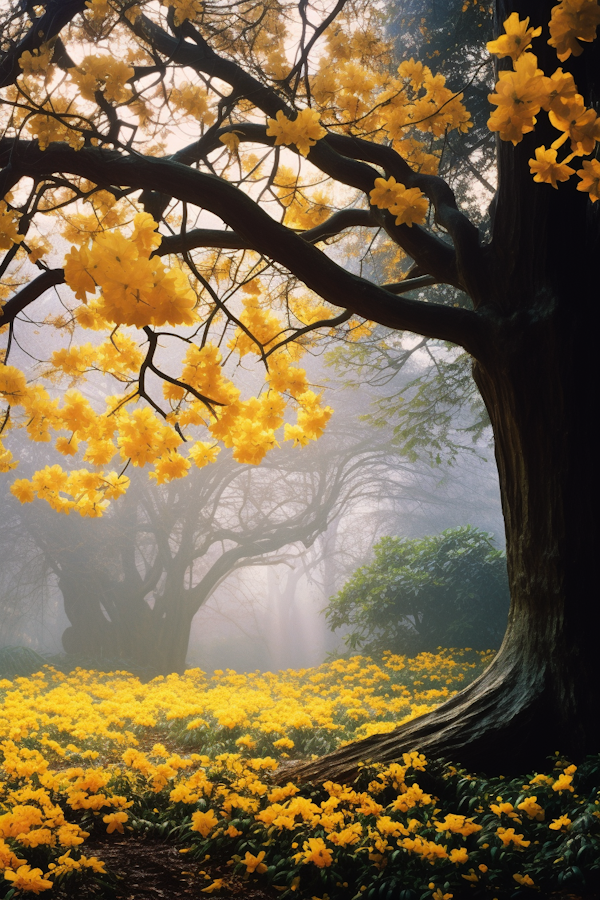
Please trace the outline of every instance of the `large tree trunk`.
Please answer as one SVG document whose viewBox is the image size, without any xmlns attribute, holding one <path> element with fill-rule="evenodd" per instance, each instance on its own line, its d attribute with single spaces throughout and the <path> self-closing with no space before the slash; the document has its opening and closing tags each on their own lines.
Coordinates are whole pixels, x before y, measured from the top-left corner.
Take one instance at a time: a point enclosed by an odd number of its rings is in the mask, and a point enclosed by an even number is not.
<svg viewBox="0 0 600 900">
<path fill-rule="evenodd" d="M 174 585 L 172 590 L 165 591 L 162 597 L 157 600 L 153 613 L 154 617 L 156 655 L 155 664 L 159 674 L 177 673 L 182 674 L 185 670 L 192 623 L 195 611 L 191 612 L 187 599 L 187 591 L 183 588 L 177 589 Z"/>
<path fill-rule="evenodd" d="M 558 303 L 524 323 L 515 319 L 506 322 L 485 365 L 478 362 L 474 373 L 493 423 L 506 532 L 511 605 L 506 636 L 495 660 L 479 679 L 434 711 L 384 735 L 375 735 L 310 763 L 283 769 L 280 778 L 351 780 L 361 760 L 390 761 L 413 749 L 485 772 L 519 773 L 544 764 L 546 757 L 557 750 L 575 760 L 600 749 L 600 701 L 595 664 L 600 627 L 600 607 L 594 594 L 598 527 L 592 480 L 593 467 L 591 431 L 594 394 L 591 354 L 585 352 L 581 327 L 566 305 Z"/>
<path fill-rule="evenodd" d="M 117 583 L 102 594 L 97 589 L 83 588 L 80 579 L 73 584 L 63 576 L 59 583 L 63 594 L 65 611 L 71 623 L 61 638 L 66 652 L 95 659 L 102 658 L 122 660 L 124 665 L 143 670 L 150 676 L 184 672 L 193 616 L 189 613 L 185 591 L 173 592 L 157 600 L 156 606 L 152 609 L 139 591 L 129 590 L 127 583 Z"/>
<path fill-rule="evenodd" d="M 360 760 L 389 761 L 414 748 L 483 772 L 519 773 L 540 765 L 557 750 L 577 760 L 587 753 L 600 751 L 600 699 L 595 666 L 600 629 L 595 553 L 599 543 L 597 488 L 592 436 L 597 402 L 597 366 L 585 337 L 598 332 L 598 293 L 597 262 L 600 245 L 600 202 L 593 204 L 570 182 L 559 189 L 533 183 L 528 163 L 538 145 L 550 146 L 557 133 L 543 121 L 516 146 L 499 143 L 499 180 L 491 242 L 485 250 L 486 270 L 481 274 L 482 296 L 473 299 L 489 323 L 488 339 L 474 367 L 474 376 L 487 407 L 493 427 L 506 534 L 511 603 L 506 637 L 493 663 L 480 678 L 436 710 L 384 735 L 375 735 L 314 762 L 281 771 L 281 777 L 351 779 Z M 600 39 L 566 64 L 589 105 L 600 98 Z M 548 5 L 538 0 L 527 5 L 515 0 L 501 0 L 497 5 L 499 23 L 515 10 L 542 25 L 548 21 Z M 535 48 L 547 74 L 556 69 L 556 55 L 545 43 Z"/>
</svg>

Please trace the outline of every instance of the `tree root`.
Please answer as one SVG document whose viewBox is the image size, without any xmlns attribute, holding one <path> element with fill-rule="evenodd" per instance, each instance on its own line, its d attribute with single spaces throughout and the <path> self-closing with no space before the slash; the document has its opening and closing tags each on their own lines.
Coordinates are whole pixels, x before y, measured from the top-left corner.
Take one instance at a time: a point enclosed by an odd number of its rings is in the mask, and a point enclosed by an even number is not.
<svg viewBox="0 0 600 900">
<path fill-rule="evenodd" d="M 546 695 L 543 669 L 534 672 L 508 665 L 499 655 L 482 676 L 458 694 L 432 711 L 400 726 L 390 733 L 376 734 L 343 747 L 316 760 L 287 763 L 274 773 L 273 780 L 279 783 L 290 781 L 307 782 L 330 780 L 340 783 L 349 783 L 356 778 L 361 764 L 391 762 L 400 759 L 403 753 L 417 750 L 430 759 L 442 759 L 465 766 L 468 770 L 496 774 L 514 775 L 526 772 L 535 767 L 545 767 L 547 756 L 557 749 L 568 749 L 552 745 L 559 739 L 550 729 L 556 724 Z"/>
</svg>

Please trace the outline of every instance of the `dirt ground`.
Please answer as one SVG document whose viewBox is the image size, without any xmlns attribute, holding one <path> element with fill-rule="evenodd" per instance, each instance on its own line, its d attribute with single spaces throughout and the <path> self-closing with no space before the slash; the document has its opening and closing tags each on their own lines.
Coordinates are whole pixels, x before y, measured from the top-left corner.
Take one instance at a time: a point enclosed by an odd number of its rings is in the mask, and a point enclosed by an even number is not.
<svg viewBox="0 0 600 900">
<path fill-rule="evenodd" d="M 113 890 L 96 887 L 80 889 L 77 894 L 78 900 L 104 897 L 116 900 L 193 900 L 206 900 L 209 896 L 219 900 L 272 900 L 280 895 L 273 889 L 261 886 L 256 876 L 251 876 L 248 880 L 234 875 L 226 860 L 195 861 L 180 853 L 176 846 L 150 839 L 128 838 L 104 843 L 85 843 L 86 856 L 97 856 L 105 862 L 107 868 L 115 878 Z M 219 878 L 224 878 L 228 885 L 213 893 L 206 893 L 201 890 Z"/>
<path fill-rule="evenodd" d="M 175 845 L 151 839 L 127 838 L 104 842 L 90 842 L 85 845 L 86 856 L 97 856 L 104 861 L 112 876 L 110 880 L 111 887 L 89 886 L 61 894 L 65 900 L 119 900 L 205 900 L 210 897 L 216 900 L 274 900 L 281 894 L 273 888 L 261 884 L 256 875 L 247 879 L 234 875 L 226 859 L 199 862 L 191 859 L 185 854 L 181 854 Z M 550 893 L 548 900 L 600 900 L 596 894 L 578 895 L 562 891 Z M 223 878 L 227 884 L 213 893 L 206 893 L 202 890 L 219 878 Z"/>
</svg>

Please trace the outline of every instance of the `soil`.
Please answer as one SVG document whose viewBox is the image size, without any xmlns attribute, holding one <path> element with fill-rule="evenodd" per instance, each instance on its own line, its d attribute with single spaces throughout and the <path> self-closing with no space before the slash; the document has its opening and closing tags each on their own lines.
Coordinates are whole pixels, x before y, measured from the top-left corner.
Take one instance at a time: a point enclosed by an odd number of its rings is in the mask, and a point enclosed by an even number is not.
<svg viewBox="0 0 600 900">
<path fill-rule="evenodd" d="M 107 842 L 90 842 L 85 845 L 86 856 L 96 856 L 104 861 L 110 876 L 104 876 L 104 885 L 89 883 L 77 889 L 75 895 L 72 887 L 58 895 L 63 900 L 125 900 L 205 900 L 209 897 L 219 900 L 274 900 L 281 895 L 274 888 L 261 884 L 254 875 L 246 879 L 233 873 L 225 858 L 199 861 L 189 859 L 186 854 L 180 854 L 178 846 L 151 839 L 125 837 Z M 563 891 L 551 892 L 550 900 L 600 900 L 597 894 L 579 895 Z M 226 883 L 214 893 L 204 893 L 203 889 L 222 877 Z"/>
<path fill-rule="evenodd" d="M 181 853 L 175 845 L 144 838 L 128 838 L 109 842 L 88 842 L 85 846 L 85 856 L 96 856 L 103 861 L 113 878 L 104 877 L 106 886 L 88 885 L 77 890 L 77 900 L 99 900 L 105 898 L 112 900 L 191 900 L 206 900 L 210 897 L 220 900 L 272 900 L 280 895 L 272 888 L 260 884 L 254 875 L 247 879 L 233 874 L 232 869 L 225 860 L 196 861 Z M 225 879 L 226 885 L 213 893 L 205 893 L 201 890 L 219 878 Z"/>
</svg>

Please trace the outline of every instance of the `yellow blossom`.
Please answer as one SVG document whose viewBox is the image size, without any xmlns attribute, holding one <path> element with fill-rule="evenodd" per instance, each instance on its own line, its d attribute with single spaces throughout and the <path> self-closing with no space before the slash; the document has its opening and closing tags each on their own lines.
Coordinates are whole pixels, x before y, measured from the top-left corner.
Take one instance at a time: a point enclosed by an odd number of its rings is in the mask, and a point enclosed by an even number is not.
<svg viewBox="0 0 600 900">
<path fill-rule="evenodd" d="M 576 189 L 588 193 L 591 201 L 593 203 L 600 199 L 600 162 L 595 159 L 582 162 L 582 169 L 578 170 L 577 175 L 581 180 Z M 553 789 L 558 790 L 553 785 Z"/>
<path fill-rule="evenodd" d="M 31 868 L 29 865 L 25 864 L 18 867 L 16 872 L 9 868 L 4 871 L 4 879 L 11 882 L 14 889 L 38 894 L 53 887 L 53 883 L 47 879 L 44 879 L 42 870 L 38 868 Z"/>
<path fill-rule="evenodd" d="M 583 52 L 583 48 L 578 41 L 590 42 L 595 39 L 597 26 L 600 22 L 600 8 L 596 0 L 563 0 L 552 8 L 549 28 L 551 37 L 548 42 L 551 46 L 555 47 L 558 58 L 563 61 L 569 58 L 571 54 L 578 56 Z"/>
<path fill-rule="evenodd" d="M 509 846 L 511 843 L 519 847 L 528 847 L 531 842 L 527 840 L 524 840 L 524 835 L 515 833 L 515 829 L 511 828 L 507 829 L 501 827 L 496 830 L 496 833 L 504 846 Z"/>
<path fill-rule="evenodd" d="M 221 135 L 220 134 L 219 141 L 225 145 L 229 151 L 233 154 L 237 153 L 240 143 L 240 139 L 238 135 L 235 131 L 231 131 Z"/>
<path fill-rule="evenodd" d="M 246 868 L 246 873 L 255 873 L 262 874 L 267 870 L 267 866 L 263 861 L 266 855 L 265 851 L 260 851 L 256 856 L 247 851 L 245 857 L 242 861 Z"/>
<path fill-rule="evenodd" d="M 517 12 L 513 12 L 504 22 L 505 33 L 496 40 L 487 43 L 487 48 L 489 52 L 501 58 L 509 55 L 514 60 L 518 58 L 524 50 L 530 46 L 532 38 L 539 36 L 542 31 L 541 27 L 535 28 L 529 28 L 529 17 L 520 20 Z"/>
<path fill-rule="evenodd" d="M 543 821 L 545 817 L 544 809 L 537 803 L 537 796 L 533 795 L 528 797 L 517 806 L 517 809 L 524 811 L 531 819 L 535 819 L 537 821 Z"/>
<path fill-rule="evenodd" d="M 559 817 L 555 819 L 548 825 L 549 829 L 557 831 L 563 828 L 567 828 L 571 823 L 571 819 L 566 815 L 564 814 Z"/>
<path fill-rule="evenodd" d="M 543 145 L 535 150 L 536 158 L 529 160 L 530 171 L 534 174 L 534 181 L 541 183 L 545 182 L 551 184 L 556 190 L 558 181 L 564 182 L 569 179 L 575 170 L 563 163 L 557 163 L 557 149 L 546 149 Z"/>
<path fill-rule="evenodd" d="M 197 811 L 192 814 L 192 821 L 191 830 L 199 832 L 203 837 L 207 837 L 214 829 L 218 824 L 218 819 L 213 809 L 209 809 L 208 812 Z"/>
<path fill-rule="evenodd" d="M 288 145 L 295 144 L 301 154 L 306 157 L 310 149 L 322 138 L 327 134 L 326 129 L 320 125 L 318 111 L 310 109 L 303 109 L 298 112 L 295 119 L 291 120 L 280 110 L 276 113 L 276 119 L 268 119 L 267 135 L 276 138 L 275 145 Z"/>
<path fill-rule="evenodd" d="M 528 875 L 514 874 L 513 879 L 519 884 L 530 887 L 534 887 L 534 882 L 532 878 Z"/>
<path fill-rule="evenodd" d="M 303 851 L 298 853 L 294 857 L 295 861 L 305 863 L 313 863 L 319 868 L 323 868 L 331 866 L 333 862 L 333 854 L 326 846 L 325 842 L 320 838 L 310 838 L 303 843 Z"/>
<path fill-rule="evenodd" d="M 559 777 L 552 785 L 552 790 L 560 793 L 561 792 L 566 790 L 574 793 L 574 789 L 572 785 L 573 776 L 565 771 Z"/>
<path fill-rule="evenodd" d="M 208 893 L 212 893 L 219 890 L 224 886 L 225 882 L 224 878 L 218 878 L 213 881 L 210 885 L 204 888 L 200 888 L 201 892 Z"/>
</svg>

